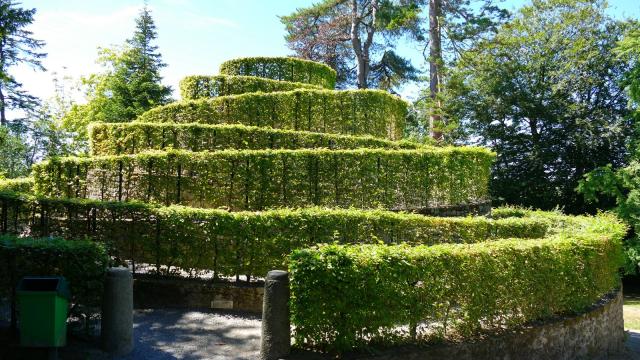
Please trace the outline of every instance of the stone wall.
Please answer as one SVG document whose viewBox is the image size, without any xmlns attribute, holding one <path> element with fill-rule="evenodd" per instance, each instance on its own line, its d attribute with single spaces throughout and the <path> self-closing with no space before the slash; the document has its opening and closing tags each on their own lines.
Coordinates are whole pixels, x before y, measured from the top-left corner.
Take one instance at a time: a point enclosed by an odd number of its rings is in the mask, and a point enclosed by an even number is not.
<svg viewBox="0 0 640 360">
<path fill-rule="evenodd" d="M 264 289 L 262 282 L 243 283 L 227 282 L 213 282 L 199 279 L 163 278 L 156 278 L 152 276 L 137 276 L 134 280 L 134 308 L 193 308 L 231 310 L 258 313 L 262 312 L 262 305 Z"/>
</svg>

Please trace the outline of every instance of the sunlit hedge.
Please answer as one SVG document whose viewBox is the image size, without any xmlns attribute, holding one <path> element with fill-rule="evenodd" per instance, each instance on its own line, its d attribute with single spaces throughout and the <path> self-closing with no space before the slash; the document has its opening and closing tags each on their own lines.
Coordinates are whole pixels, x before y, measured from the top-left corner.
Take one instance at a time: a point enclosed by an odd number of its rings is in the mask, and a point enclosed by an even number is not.
<svg viewBox="0 0 640 360">
<path fill-rule="evenodd" d="M 240 124 L 254 126 L 268 126 L 273 128 L 353 135 L 369 135 L 396 140 L 402 139 L 407 113 L 407 103 L 400 98 L 379 90 L 360 90 L 338 91 L 305 89 L 285 92 L 248 94 L 179 102 L 155 108 L 141 115 L 136 121 L 143 122 L 165 122 L 219 124 Z"/>
<path fill-rule="evenodd" d="M 0 179 L 0 190 L 22 192 L 29 193 L 33 186 L 33 178 L 17 178 L 15 179 Z"/>
<path fill-rule="evenodd" d="M 285 130 L 239 125 L 224 125 L 159 123 L 95 123 L 90 126 L 90 136 L 91 154 L 98 155 L 133 154 L 149 150 L 179 149 L 191 151 L 241 149 L 253 150 L 270 149 L 311 149 L 315 148 L 344 149 L 369 148 L 404 149 L 415 149 L 427 147 L 426 145 L 405 141 L 393 141 L 367 136 L 353 136 L 333 134 L 326 134 L 302 131 Z"/>
<path fill-rule="evenodd" d="M 250 57 L 248 58 L 240 58 L 227 61 L 221 64 L 220 69 L 220 74 L 227 75 L 236 75 L 253 76 L 275 80 L 305 83 L 321 86 L 328 89 L 334 89 L 337 75 L 335 71 L 328 66 L 324 64 L 307 60 L 288 57 Z"/>
<path fill-rule="evenodd" d="M 582 311 L 619 285 L 618 271 L 621 264 L 621 240 L 625 234 L 625 227 L 611 216 L 569 218 L 557 215 L 556 219 L 566 225 L 559 230 L 539 240 L 507 239 L 471 244 L 445 244 L 430 246 L 359 245 L 355 246 L 329 245 L 294 251 L 290 259 L 291 285 L 291 317 L 296 345 L 337 352 L 376 345 L 435 342 L 445 339 L 475 338 L 492 331 L 502 331 L 557 315 Z"/>
<path fill-rule="evenodd" d="M 377 210 L 333 209 L 310 208 L 302 209 L 286 209 L 258 212 L 229 212 L 221 210 L 178 207 L 163 207 L 140 203 L 104 202 L 92 200 L 42 198 L 0 191 L 0 231 L 7 233 L 29 234 L 39 237 L 89 238 L 107 244 L 113 256 L 119 259 L 154 265 L 159 268 L 176 267 L 195 273 L 200 270 L 208 270 L 220 275 L 246 275 L 262 277 L 271 269 L 286 267 L 287 256 L 292 250 L 322 243 L 378 243 L 397 244 L 405 242 L 411 244 L 470 243 L 508 237 L 541 238 L 550 230 L 550 222 L 545 219 L 508 219 L 492 220 L 480 217 L 456 218 L 442 218 Z"/>
<path fill-rule="evenodd" d="M 395 150 L 373 149 L 339 150 L 318 149 L 308 150 L 257 150 L 202 152 L 173 151 L 84 158 L 73 157 L 44 161 L 33 167 L 36 194 L 55 197 L 74 197 L 124 201 L 136 200 L 164 204 L 178 204 L 208 208 L 225 208 L 231 210 L 260 210 L 272 208 L 316 206 L 396 209 L 401 210 L 417 210 L 428 206 L 466 204 L 486 201 L 488 194 L 489 167 L 495 155 L 484 148 L 459 147 L 413 150 Z"/>
<path fill-rule="evenodd" d="M 289 91 L 299 89 L 321 89 L 321 87 L 309 84 L 284 81 L 280 81 L 250 76 L 217 75 L 219 76 L 189 76 L 180 81 L 180 91 L 182 100 L 192 100 L 204 98 L 211 98 L 221 96 L 242 94 L 256 92 L 268 92 Z"/>
</svg>

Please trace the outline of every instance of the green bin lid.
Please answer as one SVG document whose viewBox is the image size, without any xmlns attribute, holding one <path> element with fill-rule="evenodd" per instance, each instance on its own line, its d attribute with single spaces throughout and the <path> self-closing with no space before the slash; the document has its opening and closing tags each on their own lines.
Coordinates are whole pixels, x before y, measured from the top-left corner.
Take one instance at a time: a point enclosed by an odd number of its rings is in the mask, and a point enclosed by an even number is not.
<svg viewBox="0 0 640 360">
<path fill-rule="evenodd" d="M 18 284 L 16 290 L 18 293 L 25 292 L 34 293 L 32 292 L 49 293 L 56 293 L 57 296 L 70 300 L 71 294 L 67 280 L 61 276 L 42 276 L 34 277 L 28 276 L 30 277 L 23 277 Z"/>
</svg>

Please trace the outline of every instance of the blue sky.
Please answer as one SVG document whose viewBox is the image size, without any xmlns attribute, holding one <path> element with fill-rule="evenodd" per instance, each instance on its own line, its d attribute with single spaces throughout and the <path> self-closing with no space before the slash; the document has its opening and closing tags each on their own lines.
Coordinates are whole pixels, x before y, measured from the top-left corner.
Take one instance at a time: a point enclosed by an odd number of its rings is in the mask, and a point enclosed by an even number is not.
<svg viewBox="0 0 640 360">
<path fill-rule="evenodd" d="M 282 56 L 291 54 L 284 40 L 284 28 L 277 16 L 289 14 L 296 9 L 313 4 L 315 0 L 148 0 L 158 31 L 157 44 L 167 66 L 162 73 L 165 83 L 174 87 L 177 98 L 178 81 L 185 76 L 195 74 L 216 74 L 220 63 L 228 59 L 245 56 Z M 53 95 L 52 72 L 75 79 L 101 69 L 95 62 L 98 48 L 121 44 L 130 36 L 134 29 L 134 20 L 142 5 L 142 1 L 124 0 L 22 0 L 23 7 L 37 8 L 35 20 L 31 28 L 35 38 L 47 41 L 44 50 L 49 55 L 44 62 L 47 72 L 37 72 L 25 67 L 16 68 L 13 72 L 29 92 L 44 99 Z M 640 0 L 610 0 L 610 14 L 618 18 L 631 17 L 640 19 Z M 513 11 L 527 0 L 506 0 L 501 5 Z M 416 59 L 420 59 L 417 47 L 402 46 L 402 50 Z M 403 92 L 409 97 L 415 94 L 415 88 Z"/>
</svg>

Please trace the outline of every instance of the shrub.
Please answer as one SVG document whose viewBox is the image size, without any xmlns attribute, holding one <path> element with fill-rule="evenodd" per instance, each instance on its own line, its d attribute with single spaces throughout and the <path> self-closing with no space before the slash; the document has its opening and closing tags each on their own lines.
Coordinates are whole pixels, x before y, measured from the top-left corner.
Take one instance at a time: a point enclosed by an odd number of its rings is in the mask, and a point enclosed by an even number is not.
<svg viewBox="0 0 640 360">
<path fill-rule="evenodd" d="M 180 92 L 182 100 L 191 100 L 249 93 L 256 92 L 263 92 L 267 93 L 300 89 L 321 89 L 321 87 L 309 84 L 284 81 L 280 81 L 251 76 L 235 76 L 229 75 L 207 76 L 199 76 L 195 75 L 186 77 L 180 81 Z"/>
<path fill-rule="evenodd" d="M 0 190 L 13 191 L 18 192 L 22 192 L 26 193 L 30 192 L 33 186 L 33 178 L 18 178 L 14 179 L 0 179 Z"/>
<path fill-rule="evenodd" d="M 537 240 L 507 239 L 471 244 L 445 244 L 430 246 L 359 245 L 355 246 L 323 245 L 316 248 L 295 250 L 290 258 L 291 286 L 291 317 L 296 345 L 332 351 L 343 351 L 366 346 L 442 340 L 450 336 L 466 338 L 478 336 L 488 331 L 500 331 L 559 314 L 583 311 L 605 294 L 619 286 L 618 270 L 621 264 L 621 240 L 625 232 L 625 227 L 610 215 L 591 218 L 559 219 L 572 224 L 564 230 Z"/>
<path fill-rule="evenodd" d="M 100 304 L 103 288 L 103 278 L 109 263 L 109 259 L 105 245 L 87 240 L 76 240 L 70 241 L 54 238 L 43 238 L 39 239 L 29 238 L 18 238 L 14 236 L 4 235 L 0 237 L 0 283 L 5 293 L 9 293 L 11 288 L 15 286 L 20 278 L 27 276 L 37 276 L 60 275 L 65 277 L 69 281 L 73 302 L 89 306 L 96 306 Z"/>
<path fill-rule="evenodd" d="M 598 168 L 584 175 L 576 190 L 583 195 L 586 201 L 592 203 L 600 203 L 600 207 L 613 207 L 613 211 L 630 225 L 630 230 L 624 244 L 626 258 L 625 265 L 625 275 L 640 275 L 640 159 L 632 158 L 628 166 L 620 169 L 613 169 L 611 165 Z"/>
<path fill-rule="evenodd" d="M 285 92 L 245 94 L 179 102 L 155 108 L 141 115 L 137 121 L 142 122 L 174 122 L 178 123 L 239 124 L 254 126 L 268 126 L 273 128 L 353 135 L 367 135 L 398 140 L 402 138 L 407 114 L 407 103 L 399 98 L 379 90 L 358 90 L 338 91 L 305 89 Z"/>
<path fill-rule="evenodd" d="M 148 264 L 178 267 L 194 273 L 200 270 L 211 270 L 217 274 L 263 276 L 270 270 L 286 266 L 286 257 L 292 250 L 322 243 L 385 243 L 389 244 L 408 243 L 412 244 L 471 243 L 508 237 L 539 238 L 547 235 L 550 221 L 533 218 L 493 220 L 481 217 L 455 218 L 443 218 L 376 210 L 345 210 L 312 208 L 275 210 L 260 212 L 229 212 L 221 210 L 188 208 L 175 206 L 161 207 L 139 203 L 106 202 L 74 199 L 51 199 L 0 192 L 2 227 L 1 232 L 22 233 L 29 228 L 33 236 L 53 236 L 71 238 L 87 238 L 107 244 L 114 257 Z"/>
<path fill-rule="evenodd" d="M 318 85 L 331 90 L 335 87 L 337 75 L 335 71 L 325 64 L 306 60 L 288 57 L 250 57 L 248 58 L 240 58 L 227 61 L 221 64 L 220 69 L 220 74 L 227 75 L 236 75 L 253 76 L 282 81 L 286 81 Z"/>
<path fill-rule="evenodd" d="M 351 136 L 276 129 L 239 125 L 178 124 L 170 123 L 93 123 L 90 127 L 90 137 L 91 151 L 93 155 L 105 155 L 132 154 L 152 150 L 180 149 L 192 151 L 237 149 L 241 150 L 326 148 L 337 149 L 376 148 L 401 149 L 414 149 L 428 147 L 426 145 L 404 141 L 393 141 L 366 136 Z"/>
<path fill-rule="evenodd" d="M 397 210 L 414 210 L 434 205 L 475 203 L 486 200 L 489 170 L 494 154 L 484 148 L 433 148 L 416 150 L 359 149 L 355 150 L 280 150 L 196 152 L 174 151 L 86 158 L 62 158 L 42 162 L 34 166 L 35 191 L 42 195 L 125 201 L 134 200 L 212 208 L 225 208 L 231 210 L 260 210 L 281 207 L 325 206 L 332 207 L 383 208 Z"/>
</svg>

